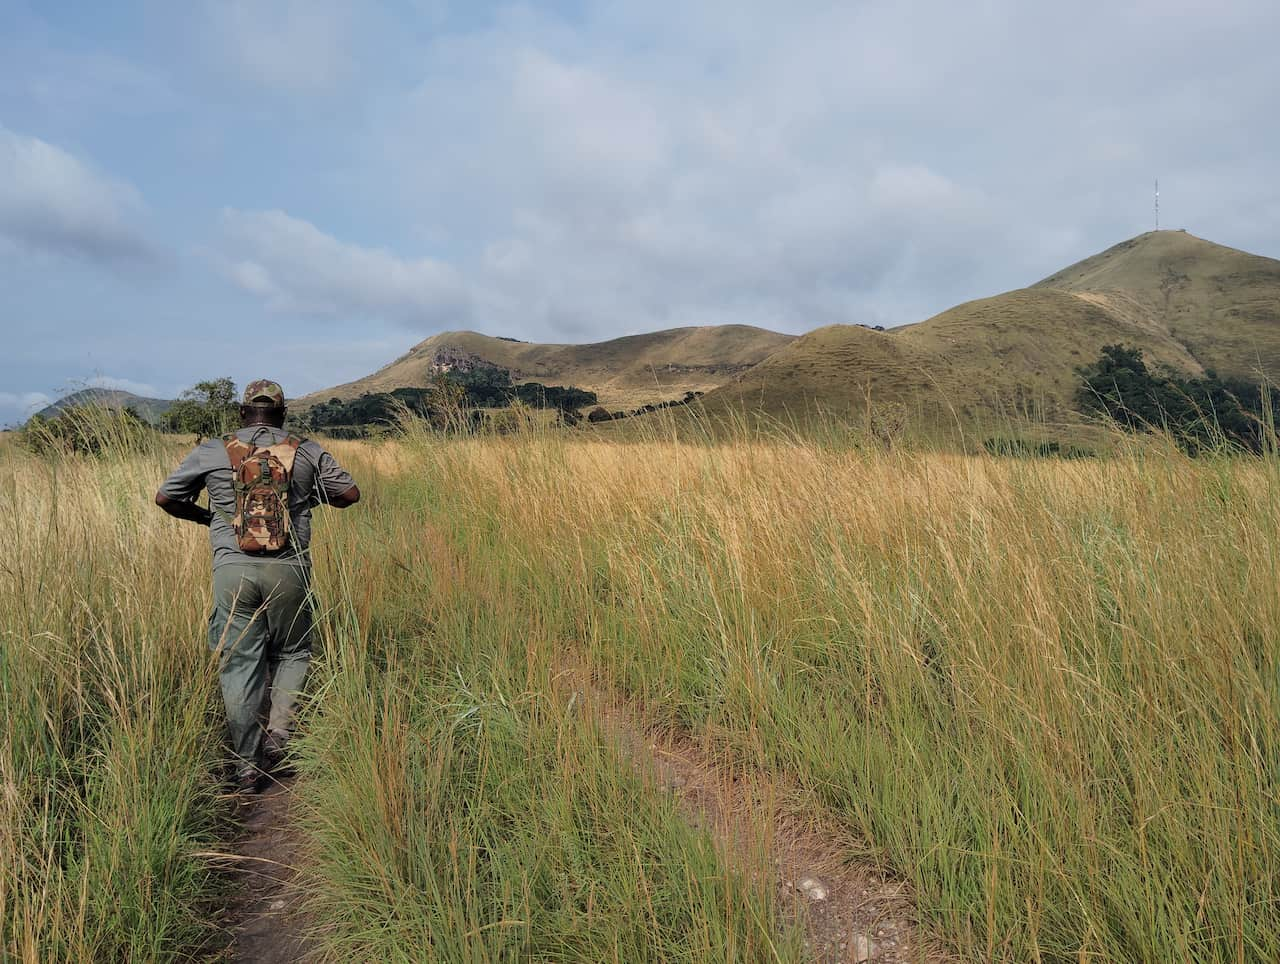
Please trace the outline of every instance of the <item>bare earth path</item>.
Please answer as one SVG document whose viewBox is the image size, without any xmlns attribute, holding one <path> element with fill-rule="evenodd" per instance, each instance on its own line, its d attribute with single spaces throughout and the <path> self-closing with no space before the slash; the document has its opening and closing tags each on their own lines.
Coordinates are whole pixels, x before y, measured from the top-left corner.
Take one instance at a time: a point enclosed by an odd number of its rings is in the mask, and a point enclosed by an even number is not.
<svg viewBox="0 0 1280 964">
<path fill-rule="evenodd" d="M 648 726 L 635 708 L 590 680 L 580 669 L 567 671 L 565 678 L 608 735 L 617 740 L 639 770 L 676 798 L 678 806 L 690 822 L 711 832 L 729 855 L 740 854 L 745 865 L 762 844 L 772 856 L 780 902 L 787 913 L 803 921 L 810 955 L 821 964 L 891 964 L 951 962 L 956 959 L 917 923 L 912 897 L 905 883 L 893 880 L 872 862 L 858 855 L 865 851 L 847 831 L 803 804 L 805 795 L 757 772 L 727 770 L 686 735 L 661 731 Z"/>
<path fill-rule="evenodd" d="M 858 841 L 827 817 L 806 806 L 803 794 L 755 771 L 726 769 L 687 735 L 658 730 L 648 725 L 638 710 L 575 668 L 560 677 L 651 784 L 671 794 L 689 822 L 712 833 L 729 857 L 756 868 L 752 857 L 763 846 L 773 859 L 775 882 L 784 912 L 804 923 L 809 953 L 819 964 L 950 964 L 954 959 L 917 922 L 909 889 L 863 857 Z M 301 912 L 296 870 L 303 858 L 301 837 L 291 819 L 293 777 L 269 782 L 262 794 L 243 802 L 244 828 L 226 856 L 234 874 L 234 893 L 227 910 L 228 959 L 239 964 L 280 964 L 317 958 L 317 950 L 305 935 L 307 922 Z"/>
<path fill-rule="evenodd" d="M 304 935 L 304 920 L 297 910 L 300 895 L 294 882 L 301 852 L 301 839 L 290 817 L 293 777 L 281 780 L 269 779 L 267 788 L 258 796 L 244 800 L 244 823 L 242 833 L 232 846 L 231 865 L 234 869 L 234 895 L 228 908 L 228 929 L 232 937 L 229 960 L 243 964 L 284 964 L 314 956 L 314 949 Z"/>
</svg>

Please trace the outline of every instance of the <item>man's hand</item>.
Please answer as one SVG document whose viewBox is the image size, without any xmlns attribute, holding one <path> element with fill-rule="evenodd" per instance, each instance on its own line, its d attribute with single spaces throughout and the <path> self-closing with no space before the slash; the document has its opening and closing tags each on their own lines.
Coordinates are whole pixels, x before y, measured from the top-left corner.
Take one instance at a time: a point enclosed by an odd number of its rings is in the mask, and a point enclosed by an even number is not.
<svg viewBox="0 0 1280 964">
<path fill-rule="evenodd" d="M 212 517 L 212 511 L 193 502 L 174 500 L 157 491 L 155 499 L 155 504 L 168 514 L 180 520 L 189 521 L 206 526 L 210 525 Z"/>
<path fill-rule="evenodd" d="M 328 503 L 331 506 L 339 509 L 348 507 L 357 503 L 360 499 L 360 492 L 357 485 L 353 484 L 345 491 L 331 498 Z"/>
</svg>

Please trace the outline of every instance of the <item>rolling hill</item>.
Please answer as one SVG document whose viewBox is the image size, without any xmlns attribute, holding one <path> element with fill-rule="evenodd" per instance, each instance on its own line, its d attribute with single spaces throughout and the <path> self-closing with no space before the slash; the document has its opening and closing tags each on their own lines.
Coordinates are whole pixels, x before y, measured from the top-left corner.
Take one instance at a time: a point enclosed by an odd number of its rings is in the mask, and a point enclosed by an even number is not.
<svg viewBox="0 0 1280 964">
<path fill-rule="evenodd" d="M 620 338 L 593 344 L 537 344 L 492 337 L 472 332 L 445 332 L 427 339 L 396 360 L 364 378 L 307 395 L 290 403 L 298 410 L 334 397 L 347 400 L 365 393 L 384 392 L 403 387 L 424 387 L 441 366 L 463 365 L 479 360 L 510 370 L 515 381 L 574 386 L 596 392 L 602 404 L 611 409 L 623 409 L 680 397 L 687 391 L 709 391 L 743 373 L 797 337 L 747 326 L 721 326 L 680 328 Z"/>
<path fill-rule="evenodd" d="M 797 336 L 737 325 L 672 329 L 591 344 L 536 344 L 466 332 L 447 332 L 430 337 L 372 375 L 293 400 L 295 412 L 325 400 L 427 385 L 436 372 L 488 363 L 509 370 L 516 381 L 589 388 L 610 411 L 679 398 L 688 391 L 705 392 L 700 408 L 713 414 L 731 410 L 800 416 L 818 409 L 858 417 L 868 406 L 892 405 L 923 421 L 976 417 L 1015 410 L 1050 419 L 1072 419 L 1078 367 L 1096 359 L 1103 345 L 1117 342 L 1142 349 L 1148 361 L 1197 376 L 1211 369 L 1223 375 L 1256 378 L 1259 371 L 1280 376 L 1280 261 L 1221 246 L 1180 231 L 1159 231 L 1129 239 L 1024 288 L 958 305 L 922 322 L 882 332 L 857 325 L 830 326 Z M 70 404 L 132 405 L 149 420 L 158 417 L 170 403 L 106 389 L 86 389 L 61 399 L 41 414 L 51 414 Z"/>
<path fill-rule="evenodd" d="M 172 404 L 171 400 L 160 399 L 137 395 L 123 390 L 100 388 L 86 388 L 71 393 L 62 397 L 35 414 L 42 417 L 53 417 L 69 407 L 85 405 L 94 405 L 113 409 L 133 408 L 144 420 L 154 422 L 162 416 Z"/>
<path fill-rule="evenodd" d="M 1213 243 L 1181 231 L 1160 231 L 1141 235 L 1069 267 L 1033 286 L 1069 292 L 1099 305 L 1115 316 L 1149 328 L 1154 335 L 1165 335 L 1182 345 L 1199 365 L 1232 375 L 1252 378 L 1260 370 L 1274 378 L 1280 375 L 1280 262 Z"/>
<path fill-rule="evenodd" d="M 806 334 L 702 400 L 712 414 L 729 409 L 800 415 L 817 407 L 836 412 L 884 403 L 902 405 L 923 418 L 974 416 L 1000 411 L 1033 411 L 1046 418 L 1070 417 L 1077 380 L 1075 368 L 1096 359 L 1103 344 L 1120 343 L 1141 348 L 1149 361 L 1197 375 L 1212 367 L 1223 374 L 1253 376 L 1259 368 L 1280 375 L 1280 261 L 1239 252 L 1175 230 L 1143 234 L 1072 266 L 1028 288 L 962 304 L 922 322 L 882 332 L 855 326 L 834 326 Z"/>
</svg>

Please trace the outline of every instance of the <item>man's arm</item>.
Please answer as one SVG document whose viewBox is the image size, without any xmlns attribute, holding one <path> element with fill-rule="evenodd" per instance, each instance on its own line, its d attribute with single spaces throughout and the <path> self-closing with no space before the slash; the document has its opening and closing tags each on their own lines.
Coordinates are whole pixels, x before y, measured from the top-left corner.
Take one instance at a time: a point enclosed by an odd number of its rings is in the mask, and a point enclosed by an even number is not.
<svg viewBox="0 0 1280 964">
<path fill-rule="evenodd" d="M 212 517 L 212 511 L 193 502 L 174 499 L 167 496 L 162 492 L 157 492 L 155 499 L 155 504 L 168 514 L 180 520 L 189 521 L 206 526 L 210 525 Z"/>
<path fill-rule="evenodd" d="M 349 473 L 341 467 L 331 453 L 321 448 L 313 442 L 309 442 L 307 446 L 314 446 L 315 483 L 314 496 L 317 504 L 343 509 L 355 504 L 360 500 L 361 494 L 357 485 Z"/>
<path fill-rule="evenodd" d="M 358 486 L 353 483 L 344 491 L 329 498 L 328 504 L 333 507 L 341 509 L 346 508 L 359 502 L 361 495 Z"/>
<path fill-rule="evenodd" d="M 172 517 L 206 526 L 210 525 L 212 515 L 211 511 L 196 504 L 196 500 L 205 486 L 207 472 L 202 463 L 202 447 L 197 445 L 161 485 L 155 496 L 155 504 Z"/>
</svg>

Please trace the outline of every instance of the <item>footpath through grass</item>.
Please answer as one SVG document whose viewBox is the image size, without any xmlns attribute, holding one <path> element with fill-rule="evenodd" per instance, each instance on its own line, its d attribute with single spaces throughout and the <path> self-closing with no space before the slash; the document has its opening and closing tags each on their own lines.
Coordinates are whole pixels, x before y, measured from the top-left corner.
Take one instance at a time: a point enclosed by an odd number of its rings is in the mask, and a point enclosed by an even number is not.
<svg viewBox="0 0 1280 964">
<path fill-rule="evenodd" d="M 674 954 L 659 934 L 698 934 L 679 956 L 694 959 L 732 931 L 747 957 L 767 947 L 755 906 L 733 901 L 731 880 L 699 890 L 700 845 L 645 796 L 628 807 L 625 772 L 581 721 L 549 695 L 548 670 L 559 650 L 579 649 L 628 692 L 733 757 L 792 775 L 871 841 L 915 887 L 924 916 L 966 954 L 998 960 L 1280 960 L 1280 852 L 1277 550 L 1280 544 L 1275 462 L 1195 460 L 1158 447 L 1111 460 L 1066 462 L 860 452 L 780 443 L 705 445 L 588 443 L 546 438 L 418 442 L 395 453 L 400 466 L 378 493 L 386 508 L 361 520 L 368 552 L 340 565 L 357 607 L 353 625 L 339 628 L 328 686 L 317 705 L 312 776 L 329 891 L 322 907 L 344 916 L 339 938 L 363 948 L 378 935 L 484 935 L 486 952 L 568 959 Z M 580 949 L 557 944 L 570 924 L 600 919 Z M 609 884 L 584 891 L 580 852 Z M 710 930 L 710 908 L 721 902 L 722 934 Z"/>
<path fill-rule="evenodd" d="M 781 923 L 763 853 L 757 854 L 755 880 L 739 860 L 729 864 L 706 833 L 692 828 L 669 797 L 646 782 L 555 676 L 564 647 L 558 618 L 543 618 L 506 597 L 525 569 L 519 557 L 500 552 L 507 538 L 501 525 L 470 529 L 471 518 L 447 523 L 449 500 L 433 480 L 418 477 L 424 463 L 411 456 L 393 478 L 375 478 L 359 513 L 332 519 L 326 533 L 339 546 L 318 575 L 329 593 L 351 603 L 331 616 L 326 661 L 319 667 L 298 791 L 308 814 L 305 827 L 312 852 L 310 910 L 331 950 L 345 958 L 396 961 L 800 961 L 800 933 Z M 359 461 L 354 445 L 342 456 Z"/>
</svg>

